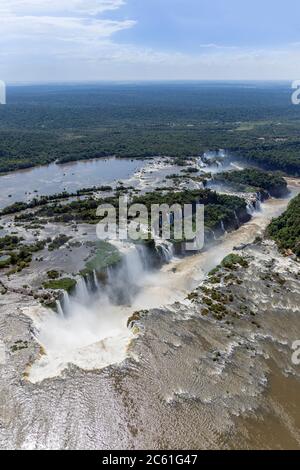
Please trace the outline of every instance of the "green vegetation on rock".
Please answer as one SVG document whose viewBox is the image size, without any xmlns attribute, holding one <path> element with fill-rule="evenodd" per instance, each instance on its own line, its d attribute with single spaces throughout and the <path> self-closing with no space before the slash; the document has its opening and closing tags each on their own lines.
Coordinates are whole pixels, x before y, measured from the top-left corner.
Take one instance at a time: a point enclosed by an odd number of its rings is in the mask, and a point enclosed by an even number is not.
<svg viewBox="0 0 300 470">
<path fill-rule="evenodd" d="M 76 281 L 75 279 L 67 278 L 60 278 L 62 279 L 58 279 L 50 280 L 44 283 L 43 286 L 45 289 L 60 290 L 64 290 L 68 292 L 70 292 L 74 289 L 76 285 Z"/>
<path fill-rule="evenodd" d="M 209 272 L 210 282 L 214 282 L 214 278 L 216 281 L 216 283 L 220 282 L 221 277 L 220 270 L 223 268 L 234 271 L 238 269 L 238 267 L 242 267 L 245 268 L 249 267 L 249 264 L 247 260 L 241 256 L 233 253 L 225 257 L 222 261 L 220 265 L 219 265 L 211 271 Z"/>
<path fill-rule="evenodd" d="M 120 262 L 122 258 L 120 253 L 116 247 L 107 242 L 103 241 L 98 241 L 96 244 L 96 250 L 94 255 L 91 259 L 87 261 L 85 268 L 82 272 L 82 274 L 86 274 L 91 273 L 95 270 L 95 271 L 99 272 L 110 266 L 114 265 Z"/>
<path fill-rule="evenodd" d="M 59 235 L 53 239 L 51 243 L 49 243 L 48 248 L 49 251 L 53 251 L 60 248 L 61 247 L 67 243 L 72 237 L 67 236 L 63 234 L 61 234 Z"/>
<path fill-rule="evenodd" d="M 58 279 L 59 277 L 59 272 L 55 270 L 50 270 L 52 271 L 48 271 L 47 274 L 48 278 L 54 280 L 54 279 Z"/>
<path fill-rule="evenodd" d="M 28 267 L 32 259 L 32 255 L 37 252 L 43 250 L 46 245 L 46 240 L 41 240 L 31 244 L 25 244 L 23 238 L 15 236 L 6 235 L 5 237 L 0 238 L 0 269 L 3 269 L 12 266 L 12 269 L 6 273 L 7 275 L 22 271 L 24 268 Z"/>
<path fill-rule="evenodd" d="M 233 253 L 229 255 L 224 258 L 221 264 L 222 267 L 229 269 L 235 269 L 238 265 L 242 267 L 247 268 L 249 265 L 248 261 L 246 259 L 239 255 Z"/>
</svg>

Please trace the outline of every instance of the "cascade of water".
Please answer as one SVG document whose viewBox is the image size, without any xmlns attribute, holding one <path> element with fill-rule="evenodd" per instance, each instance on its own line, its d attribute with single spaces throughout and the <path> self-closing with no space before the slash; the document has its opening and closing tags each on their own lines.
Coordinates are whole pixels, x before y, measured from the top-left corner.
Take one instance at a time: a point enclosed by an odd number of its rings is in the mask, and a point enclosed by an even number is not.
<svg viewBox="0 0 300 470">
<path fill-rule="evenodd" d="M 252 216 L 255 211 L 256 200 L 255 202 L 253 199 L 249 199 L 251 200 L 248 200 L 247 205 L 247 211 L 250 216 Z"/>
<path fill-rule="evenodd" d="M 65 292 L 62 304 L 57 304 L 57 309 L 60 316 L 65 317 L 72 314 L 72 310 L 76 309 L 78 304 L 85 308 L 93 302 L 108 299 L 112 305 L 130 304 L 133 297 L 139 289 L 147 272 L 152 268 L 151 258 L 146 247 L 141 244 L 137 244 L 118 242 L 118 249 L 123 255 L 122 261 L 116 270 L 112 267 L 107 267 L 107 280 L 106 284 L 102 286 L 99 281 L 95 269 L 89 278 L 82 277 L 78 277 L 74 295 L 70 297 Z M 157 238 L 156 241 L 156 248 L 165 262 L 170 262 L 174 255 L 174 247 L 171 242 Z"/>
<path fill-rule="evenodd" d="M 239 227 L 240 223 L 240 222 L 237 214 L 235 210 L 234 213 L 235 219 Z"/>
<path fill-rule="evenodd" d="M 107 278 L 107 284 L 109 285 L 113 283 L 114 275 L 114 271 L 112 267 L 110 265 L 109 268 L 108 266 L 106 270 Z"/>
<path fill-rule="evenodd" d="M 258 211 L 262 210 L 261 209 L 261 204 L 262 198 L 261 200 L 261 195 L 258 191 L 257 196 L 257 198 L 255 204 L 255 209 Z"/>
<path fill-rule="evenodd" d="M 89 294 L 85 279 L 83 277 L 79 277 L 77 281 L 76 288 L 76 297 L 79 302 L 83 304 L 87 304 L 89 300 Z"/>
<path fill-rule="evenodd" d="M 221 224 L 221 228 L 225 235 L 226 233 L 227 235 L 227 232 L 225 228 L 224 222 L 222 219 Z"/>
<path fill-rule="evenodd" d="M 143 245 L 137 244 L 136 247 L 137 250 L 141 261 L 145 270 L 149 269 L 151 265 L 149 258 L 149 254 L 147 253 L 145 248 Z"/>
<path fill-rule="evenodd" d="M 62 318 L 64 318 L 64 314 L 61 304 L 59 300 L 57 300 L 56 303 L 58 315 Z"/>
<path fill-rule="evenodd" d="M 172 260 L 173 256 L 173 248 L 172 244 L 165 244 L 167 245 L 163 245 L 163 248 L 166 261 L 169 262 Z"/>
<path fill-rule="evenodd" d="M 67 314 L 70 312 L 70 300 L 69 295 L 65 290 L 63 293 L 63 311 L 66 315 Z"/>
<path fill-rule="evenodd" d="M 217 241 L 217 238 L 215 232 L 212 230 L 211 230 L 215 241 Z"/>
<path fill-rule="evenodd" d="M 149 269 L 150 265 L 146 248 L 142 245 L 129 243 L 118 241 L 111 242 L 118 248 L 119 252 L 123 254 L 122 261 L 115 270 L 111 267 L 107 268 L 107 282 L 105 288 L 105 292 L 112 303 L 118 305 L 122 304 L 126 305 L 131 303 L 133 297 L 139 289 L 142 280 Z"/>
<path fill-rule="evenodd" d="M 94 288 L 92 276 L 89 275 L 85 280 L 86 286 L 89 293 L 93 291 Z"/>
<path fill-rule="evenodd" d="M 170 241 L 159 239 L 161 238 L 157 238 L 155 241 L 156 248 L 158 251 L 160 255 L 162 255 L 165 262 L 170 262 L 174 256 L 174 246 Z"/>
<path fill-rule="evenodd" d="M 96 290 L 99 290 L 100 288 L 100 286 L 97 275 L 96 270 L 93 270 L 93 278 Z"/>
<path fill-rule="evenodd" d="M 125 271 L 126 271 L 128 278 L 128 280 L 132 283 L 138 283 L 142 274 L 143 274 L 144 268 L 143 262 L 140 255 L 140 251 L 138 247 L 134 244 L 127 252 L 124 258 Z"/>
</svg>

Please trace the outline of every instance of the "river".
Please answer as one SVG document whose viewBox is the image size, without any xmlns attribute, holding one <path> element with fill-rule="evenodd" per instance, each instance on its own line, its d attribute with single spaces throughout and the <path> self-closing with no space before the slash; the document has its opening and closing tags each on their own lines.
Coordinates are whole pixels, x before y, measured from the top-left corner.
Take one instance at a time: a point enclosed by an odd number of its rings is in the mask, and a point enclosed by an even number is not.
<svg viewBox="0 0 300 470">
<path fill-rule="evenodd" d="M 52 325 L 40 307 L 33 306 L 32 302 L 12 295 L 7 297 L 1 329 L 4 339 L 28 338 L 29 348 L 16 357 L 4 353 L 1 393 L 3 414 L 0 435 L 1 446 L 5 448 L 40 449 L 129 449 L 150 448 L 154 449 L 225 448 L 300 446 L 295 411 L 297 407 L 296 393 L 299 389 L 299 381 L 295 370 L 291 371 L 288 343 L 292 335 L 300 335 L 300 323 L 296 313 L 299 303 L 299 286 L 292 261 L 279 256 L 273 246 L 250 246 L 248 254 L 253 261 L 240 286 L 236 287 L 236 298 L 247 304 L 254 303 L 264 314 L 259 316 L 260 330 L 250 321 L 235 320 L 227 324 L 200 318 L 197 305 L 187 301 L 186 295 L 205 280 L 206 274 L 237 246 L 253 242 L 255 237 L 262 234 L 272 218 L 282 213 L 289 203 L 288 199 L 267 200 L 249 222 L 220 240 L 218 244 L 199 254 L 182 259 L 174 258 L 159 271 L 150 273 L 135 264 L 137 258 L 129 256 L 130 272 L 138 288 L 130 305 L 111 308 L 109 302 L 105 307 L 96 299 L 93 307 L 78 311 L 74 318 L 60 319 L 52 313 Z M 261 281 L 262 274 L 269 271 L 271 259 L 274 264 L 273 269 L 283 273 L 287 282 L 281 290 Z M 127 318 L 139 309 L 151 309 L 142 320 L 143 327 L 137 337 L 126 328 Z M 300 192 L 299 180 L 288 179 L 292 197 Z M 36 330 L 40 349 L 31 338 L 32 322 Z M 289 403 L 285 404 L 285 387 L 295 387 L 288 395 Z M 217 350 L 220 360 L 213 356 Z"/>
<path fill-rule="evenodd" d="M 12 172 L 5 175 L 0 176 L 0 209 L 17 201 L 30 201 L 34 196 L 51 195 L 65 191 L 70 192 L 74 192 L 85 187 L 89 187 L 105 185 L 114 185 L 120 180 L 125 180 L 131 177 L 145 165 L 145 161 L 136 159 L 119 159 L 113 158 L 102 158 L 90 160 L 73 162 L 64 164 L 52 164 L 19 171 Z"/>
<path fill-rule="evenodd" d="M 237 230 L 225 236 L 215 245 L 198 254 L 182 258 L 173 257 L 170 262 L 158 271 L 150 271 L 144 268 L 139 252 L 135 246 L 118 243 L 117 247 L 124 252 L 126 262 L 124 271 L 118 277 L 114 275 L 111 284 L 111 290 L 128 290 L 131 283 L 134 288 L 134 295 L 130 300 L 130 305 L 117 306 L 110 302 L 107 294 L 100 291 L 96 297 L 87 298 L 89 294 L 83 296 L 81 284 L 77 295 L 72 304 L 70 314 L 63 318 L 38 309 L 33 311 L 26 308 L 25 312 L 33 318 L 39 331 L 38 340 L 46 353 L 30 370 L 30 379 L 34 382 L 58 375 L 71 363 L 87 370 L 99 369 L 115 363 L 120 363 L 125 359 L 132 334 L 127 327 L 127 320 L 136 311 L 164 307 L 183 300 L 205 277 L 207 273 L 220 263 L 224 257 L 231 253 L 235 247 L 253 242 L 256 236 L 262 236 L 267 226 L 273 218 L 279 216 L 286 208 L 289 200 L 300 191 L 299 181 L 290 179 L 289 183 L 290 197 L 285 199 L 271 199 L 262 204 L 260 211 L 255 212 L 250 222 L 243 225 Z"/>
</svg>

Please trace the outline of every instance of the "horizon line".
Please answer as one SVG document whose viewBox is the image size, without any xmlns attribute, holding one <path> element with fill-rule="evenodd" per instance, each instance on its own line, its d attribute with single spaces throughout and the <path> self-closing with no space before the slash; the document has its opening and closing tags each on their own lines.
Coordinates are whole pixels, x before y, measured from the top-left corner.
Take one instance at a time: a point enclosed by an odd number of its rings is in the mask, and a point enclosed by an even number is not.
<svg viewBox="0 0 300 470">
<path fill-rule="evenodd" d="M 109 80 L 97 80 L 64 80 L 42 81 L 4 81 L 7 86 L 34 86 L 41 85 L 39 86 L 56 85 L 80 85 L 113 84 L 123 85 L 124 84 L 147 84 L 168 83 L 172 84 L 188 83 L 254 83 L 289 83 L 293 82 L 293 79 L 223 79 L 139 79 L 117 80 L 113 79 Z"/>
</svg>

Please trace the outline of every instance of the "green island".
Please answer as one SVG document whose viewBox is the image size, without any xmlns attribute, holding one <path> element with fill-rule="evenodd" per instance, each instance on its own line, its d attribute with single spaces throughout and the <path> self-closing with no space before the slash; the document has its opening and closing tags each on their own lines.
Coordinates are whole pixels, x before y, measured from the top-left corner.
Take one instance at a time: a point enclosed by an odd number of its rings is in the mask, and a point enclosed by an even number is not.
<svg viewBox="0 0 300 470">
<path fill-rule="evenodd" d="M 202 204 L 206 206 L 205 215 L 205 224 L 207 228 L 212 229 L 216 228 L 222 221 L 226 224 L 232 224 L 235 219 L 235 214 L 239 214 L 242 220 L 248 219 L 246 209 L 246 202 L 237 196 L 226 195 L 218 193 L 209 189 L 201 190 L 187 190 L 179 192 L 173 191 L 164 192 L 158 191 L 149 192 L 141 196 L 134 196 L 133 203 L 145 204 L 150 214 L 151 204 L 168 204 L 171 206 L 174 204 Z M 95 224 L 99 222 L 99 218 L 96 214 L 96 210 L 99 205 L 103 203 L 112 204 L 116 207 L 118 218 L 118 199 L 115 195 L 104 199 L 95 199 L 91 196 L 84 199 L 67 202 L 63 204 L 58 201 L 39 207 L 34 211 L 27 211 L 15 216 L 15 222 L 29 222 L 51 218 L 55 222 L 67 223 L 71 222 Z M 49 250 L 54 246 L 58 246 L 68 241 L 66 237 L 61 235 L 49 245 Z M 12 205 L 14 206 L 5 208 L 3 212 L 16 214 L 16 205 L 23 211 L 23 204 Z"/>
<path fill-rule="evenodd" d="M 288 195 L 287 182 L 283 177 L 279 175 L 252 168 L 248 168 L 243 170 L 226 172 L 215 175 L 213 181 L 223 183 L 232 186 L 234 190 L 244 192 L 254 192 L 264 190 L 272 196 L 275 197 L 282 197 Z"/>
<path fill-rule="evenodd" d="M 95 271 L 99 273 L 109 266 L 112 266 L 120 262 L 122 258 L 120 253 L 116 247 L 109 243 L 104 241 L 97 241 L 94 245 L 94 253 L 92 257 L 86 262 L 85 269 L 80 273 L 83 275 L 91 274 Z"/>
<path fill-rule="evenodd" d="M 76 281 L 75 279 L 67 278 L 62 278 L 60 279 L 50 280 L 44 283 L 43 286 L 45 289 L 56 290 L 64 290 L 69 293 L 71 293 L 73 289 L 74 289 L 76 285 Z"/>
</svg>

